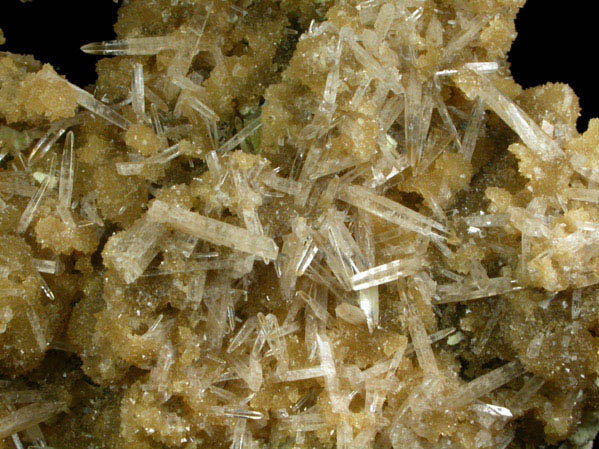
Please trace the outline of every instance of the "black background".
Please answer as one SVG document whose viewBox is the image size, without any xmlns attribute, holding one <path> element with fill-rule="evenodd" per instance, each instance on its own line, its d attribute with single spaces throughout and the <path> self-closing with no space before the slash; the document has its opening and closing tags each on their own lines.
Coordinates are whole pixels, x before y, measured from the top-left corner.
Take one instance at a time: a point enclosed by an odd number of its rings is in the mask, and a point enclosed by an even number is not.
<svg viewBox="0 0 599 449">
<path fill-rule="evenodd" d="M 595 87 L 598 82 L 599 50 L 594 46 L 598 43 L 597 32 L 599 25 L 595 11 L 595 0 L 581 0 L 553 1 L 547 0 L 529 0 L 517 18 L 518 37 L 510 53 L 513 76 L 518 83 L 527 88 L 550 81 L 570 84 L 581 99 L 582 115 L 578 123 L 579 131 L 585 131 L 589 118 L 599 116 L 599 96 Z M 39 61 L 51 63 L 59 73 L 66 75 L 70 81 L 81 87 L 95 82 L 95 63 L 98 57 L 83 54 L 79 49 L 84 43 L 114 39 L 112 24 L 116 21 L 118 5 L 111 0 L 38 0 L 23 4 L 18 0 L 0 0 L 0 25 L 7 40 L 6 44 L 0 47 L 0 51 L 33 54 Z M 594 448 L 599 448 L 596 440 Z"/>
</svg>

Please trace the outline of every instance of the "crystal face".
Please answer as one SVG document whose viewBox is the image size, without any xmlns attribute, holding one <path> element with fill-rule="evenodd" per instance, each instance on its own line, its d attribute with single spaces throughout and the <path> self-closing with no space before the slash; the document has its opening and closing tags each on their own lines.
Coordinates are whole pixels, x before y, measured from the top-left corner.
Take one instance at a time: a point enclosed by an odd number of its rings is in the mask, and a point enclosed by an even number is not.
<svg viewBox="0 0 599 449">
<path fill-rule="evenodd" d="M 332 448 L 344 449 L 588 447 L 598 430 L 599 340 L 599 120 L 593 120 L 584 134 L 577 133 L 578 100 L 569 86 L 552 83 L 524 90 L 512 80 L 505 55 L 516 35 L 513 21 L 525 0 L 305 0 L 205 1 L 131 0 L 121 5 L 115 40 L 84 45 L 82 51 L 98 56 L 98 83 L 85 90 L 31 57 L 0 52 L 0 447 L 140 449 L 183 448 L 285 449 Z"/>
</svg>

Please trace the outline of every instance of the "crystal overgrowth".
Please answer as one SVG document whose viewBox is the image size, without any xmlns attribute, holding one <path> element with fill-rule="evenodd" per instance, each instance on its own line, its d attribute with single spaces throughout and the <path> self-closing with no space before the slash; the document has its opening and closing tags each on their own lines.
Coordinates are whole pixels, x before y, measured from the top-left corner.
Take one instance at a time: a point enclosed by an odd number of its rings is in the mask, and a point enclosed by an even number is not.
<svg viewBox="0 0 599 449">
<path fill-rule="evenodd" d="M 81 50 L 99 57 L 97 83 L 84 89 L 30 57 L 0 52 L 0 448 L 128 448 L 343 449 L 587 447 L 597 428 L 599 268 L 599 119 L 582 135 L 577 132 L 578 100 L 569 86 L 551 83 L 524 91 L 511 78 L 505 56 L 515 36 L 514 19 L 524 0 L 301 0 L 207 1 L 129 0 L 121 5 L 115 40 L 85 45 Z"/>
</svg>

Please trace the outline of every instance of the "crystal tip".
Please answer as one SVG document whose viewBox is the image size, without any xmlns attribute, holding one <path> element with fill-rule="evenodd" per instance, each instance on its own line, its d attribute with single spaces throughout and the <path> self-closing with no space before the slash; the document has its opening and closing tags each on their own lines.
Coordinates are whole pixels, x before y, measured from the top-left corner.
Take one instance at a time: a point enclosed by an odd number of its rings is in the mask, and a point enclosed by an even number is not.
<svg viewBox="0 0 599 449">
<path fill-rule="evenodd" d="M 105 42 L 93 42 L 84 45 L 80 47 L 81 51 L 87 54 L 94 55 L 99 55 L 103 54 L 105 50 L 106 44 Z"/>
</svg>

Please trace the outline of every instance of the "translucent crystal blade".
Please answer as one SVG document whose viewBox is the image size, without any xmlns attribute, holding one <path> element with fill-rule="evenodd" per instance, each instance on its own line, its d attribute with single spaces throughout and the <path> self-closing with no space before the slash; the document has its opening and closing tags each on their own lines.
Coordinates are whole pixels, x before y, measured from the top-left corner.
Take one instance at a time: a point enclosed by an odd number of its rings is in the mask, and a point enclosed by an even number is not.
<svg viewBox="0 0 599 449">
<path fill-rule="evenodd" d="M 244 323 L 237 333 L 230 342 L 227 352 L 230 353 L 234 352 L 234 351 L 245 343 L 257 328 L 257 319 L 254 317 L 249 317 Z"/>
<path fill-rule="evenodd" d="M 405 292 L 401 292 L 400 295 L 403 303 L 407 310 L 407 317 L 410 334 L 412 340 L 412 344 L 420 365 L 425 373 L 438 377 L 439 371 L 437 363 L 432 348 L 432 342 L 425 328 L 421 318 L 412 302 L 410 302 Z"/>
<path fill-rule="evenodd" d="M 168 36 L 159 36 L 155 37 L 151 37 L 133 38 L 118 40 L 89 43 L 81 47 L 82 51 L 88 54 L 110 56 L 147 56 L 157 54 L 165 50 L 174 48 L 177 44 L 176 40 Z"/>
<path fill-rule="evenodd" d="M 297 291 L 297 297 L 304 301 L 310 308 L 316 317 L 326 323 L 328 319 L 329 321 L 333 319 L 332 318 L 324 306 L 314 299 L 314 298 L 302 291 Z"/>
<path fill-rule="evenodd" d="M 113 109 L 95 98 L 92 94 L 55 75 L 55 79 L 68 85 L 77 95 L 77 101 L 78 105 L 99 116 L 116 126 L 126 131 L 130 127 L 131 123 Z"/>
<path fill-rule="evenodd" d="M 409 259 L 400 259 L 365 270 L 354 275 L 350 280 L 352 290 L 362 290 L 397 280 L 401 277 L 405 277 L 415 273 L 421 269 L 423 265 L 422 259 L 411 258 Z"/>
<path fill-rule="evenodd" d="M 420 140 L 422 121 L 422 85 L 415 74 L 411 74 L 406 80 L 407 84 L 405 98 L 404 117 L 404 127 L 406 146 L 408 158 L 410 165 L 414 166 L 419 161 L 421 153 Z"/>
<path fill-rule="evenodd" d="M 293 295 L 293 291 L 296 281 L 299 276 L 303 275 L 315 256 L 317 249 L 311 236 L 311 231 L 308 227 L 305 218 L 298 218 L 292 221 L 292 233 L 284 237 L 281 255 L 278 261 L 280 283 L 282 292 L 285 298 L 291 299 Z"/>
<path fill-rule="evenodd" d="M 29 165 L 31 165 L 38 160 L 40 160 L 46 154 L 62 135 L 66 132 L 66 128 L 61 127 L 57 129 L 52 126 L 48 131 L 37 143 L 32 150 L 27 160 Z"/>
<path fill-rule="evenodd" d="M 349 39 L 349 44 L 354 56 L 359 63 L 362 64 L 367 71 L 371 76 L 384 84 L 396 94 L 402 94 L 404 90 L 399 82 L 400 76 L 395 77 L 392 73 L 387 72 L 371 54 L 364 49 L 359 43 L 352 39 Z"/>
<path fill-rule="evenodd" d="M 167 224 L 173 228 L 218 245 L 222 245 L 269 260 L 276 260 L 278 253 L 278 247 L 272 239 L 261 235 L 254 234 L 245 229 L 192 212 L 179 207 L 155 200 L 148 211 L 149 219 L 159 223 Z"/>
<path fill-rule="evenodd" d="M 446 64 L 452 62 L 459 53 L 462 50 L 471 42 L 477 38 L 483 28 L 489 21 L 491 19 L 488 15 L 480 14 L 470 21 L 463 24 L 461 33 L 457 34 L 446 46 L 444 51 L 443 60 Z"/>
<path fill-rule="evenodd" d="M 265 171 L 261 178 L 265 185 L 275 190 L 291 195 L 298 195 L 301 191 L 301 184 L 298 182 L 291 179 L 278 176 L 274 172 L 270 171 Z"/>
<path fill-rule="evenodd" d="M 207 273 L 203 270 L 197 273 L 192 279 L 189 284 L 188 288 L 187 297 L 187 301 L 193 309 L 197 309 L 200 305 L 203 298 Z"/>
<path fill-rule="evenodd" d="M 61 402 L 47 402 L 43 403 L 36 403 L 20 408 L 4 417 L 0 419 L 0 440 L 16 433 L 27 429 L 30 427 L 46 421 L 52 418 L 65 410 L 65 404 Z"/>
<path fill-rule="evenodd" d="M 291 382 L 321 377 L 325 376 L 328 372 L 320 366 L 305 368 L 299 369 L 289 370 L 279 375 L 281 382 Z"/>
<path fill-rule="evenodd" d="M 230 139 L 217 149 L 217 153 L 221 154 L 232 150 L 238 146 L 242 142 L 259 129 L 261 126 L 260 117 L 250 121 L 246 126 Z"/>
<path fill-rule="evenodd" d="M 484 117 L 484 103 L 480 98 L 475 101 L 473 109 L 462 140 L 462 153 L 466 161 L 470 162 L 475 149 L 477 140 Z"/>
<path fill-rule="evenodd" d="M 487 321 L 480 335 L 477 339 L 475 346 L 473 348 L 473 352 L 478 355 L 482 355 L 495 327 L 498 323 L 501 317 L 501 313 L 499 311 L 495 311 Z"/>
<path fill-rule="evenodd" d="M 159 137 L 165 137 L 165 130 L 157 107 L 155 104 L 151 104 L 150 107 L 151 120 L 152 124 L 155 134 Z"/>
<path fill-rule="evenodd" d="M 519 290 L 523 288 L 516 280 L 502 277 L 488 279 L 485 283 L 470 282 L 466 282 L 454 284 L 440 285 L 437 292 L 438 298 L 434 298 L 434 302 L 438 304 L 466 301 L 488 297 Z"/>
<path fill-rule="evenodd" d="M 339 381 L 336 370 L 330 342 L 326 336 L 317 334 L 316 337 L 321 366 L 325 373 L 325 387 L 328 392 L 332 408 L 334 412 L 340 412 L 346 409 L 346 405 L 340 396 L 339 387 Z"/>
<path fill-rule="evenodd" d="M 38 314 L 32 305 L 28 305 L 26 311 L 26 315 L 33 334 L 39 349 L 42 353 L 46 351 L 48 344 L 46 335 L 46 331 L 43 327 Z"/>
<path fill-rule="evenodd" d="M 468 226 L 479 227 L 501 227 L 505 226 L 508 222 L 509 218 L 509 214 L 483 214 L 481 215 L 475 215 L 464 217 L 464 221 Z"/>
<path fill-rule="evenodd" d="M 138 122 L 142 123 L 146 121 L 145 106 L 145 85 L 143 67 L 141 63 L 135 63 L 133 67 L 132 86 L 132 106 L 137 118 Z"/>
<path fill-rule="evenodd" d="M 117 162 L 116 165 L 117 171 L 120 175 L 125 176 L 140 175 L 147 166 L 165 164 L 181 155 L 181 150 L 178 144 L 172 146 L 150 157 L 136 162 Z"/>
<path fill-rule="evenodd" d="M 475 74 L 477 78 L 478 84 L 477 94 L 493 112 L 494 112 L 518 135 L 525 145 L 534 151 L 538 156 L 547 161 L 562 157 L 564 154 L 558 144 L 549 137 L 524 111 L 502 92 L 494 86 L 488 78 L 483 75 Z"/>
<path fill-rule="evenodd" d="M 242 408 L 237 408 L 229 406 L 215 406 L 211 409 L 214 415 L 247 420 L 261 420 L 264 416 L 261 412 L 254 410 L 250 410 Z"/>
<path fill-rule="evenodd" d="M 534 394 L 540 390 L 547 381 L 541 377 L 537 376 L 532 376 L 525 381 L 523 386 L 518 391 L 512 401 L 512 409 L 519 410 L 523 408 L 530 401 Z"/>
<path fill-rule="evenodd" d="M 433 97 L 435 105 L 444 124 L 446 129 L 448 130 L 454 141 L 458 150 L 461 150 L 462 144 L 457 130 L 455 124 L 450 115 L 446 104 L 442 97 L 440 89 L 436 85 L 433 91 Z"/>
<path fill-rule="evenodd" d="M 28 203 L 19 220 L 17 227 L 17 233 L 21 233 L 25 232 L 31 223 L 36 212 L 47 191 L 50 184 L 54 177 L 54 172 L 56 160 L 56 155 L 54 155 L 50 164 L 49 171 L 42 184 Z"/>
<path fill-rule="evenodd" d="M 340 199 L 356 207 L 363 209 L 388 221 L 415 232 L 427 236 L 434 235 L 432 228 L 446 233 L 446 228 L 439 223 L 392 200 L 374 193 L 368 189 L 357 185 L 351 185 L 342 190 L 339 195 Z"/>
<path fill-rule="evenodd" d="M 206 120 L 210 122 L 219 122 L 220 118 L 214 111 L 200 100 L 194 96 L 190 96 L 187 100 L 188 105 L 197 112 Z M 247 137 L 247 136 L 241 138 L 240 142 Z M 226 149 L 221 151 L 227 151 Z M 248 135 L 252 134 L 250 132 Z"/>
<path fill-rule="evenodd" d="M 469 382 L 451 402 L 452 406 L 459 407 L 468 404 L 477 399 L 493 391 L 526 372 L 525 368 L 518 362 L 511 362 L 500 367 Z"/>
<path fill-rule="evenodd" d="M 472 63 L 467 63 L 463 65 L 460 69 L 448 69 L 439 71 L 435 73 L 435 76 L 447 76 L 454 75 L 460 72 L 460 70 L 468 70 L 483 74 L 496 73 L 499 69 L 499 64 L 496 62 L 476 62 Z"/>
<path fill-rule="evenodd" d="M 130 228 L 117 234 L 110 238 L 105 247 L 103 253 L 104 258 L 115 267 L 127 283 L 131 283 L 141 276 L 151 262 L 158 253 L 160 240 L 164 237 L 165 233 L 163 226 L 144 217 L 139 220 Z"/>
<path fill-rule="evenodd" d="M 71 226 L 75 225 L 71 210 L 71 204 L 73 191 L 74 175 L 74 156 L 73 152 L 74 140 L 74 134 L 70 130 L 67 134 L 63 151 L 59 183 L 59 201 L 58 210 L 63 222 Z"/>
<path fill-rule="evenodd" d="M 375 266 L 376 253 L 372 220 L 371 215 L 364 211 L 359 211 L 358 215 L 356 235 L 356 241 L 360 247 L 366 264 L 366 270 Z M 371 334 L 378 325 L 379 319 L 379 291 L 377 286 L 373 286 L 359 291 L 358 303 L 366 318 L 369 330 Z"/>
</svg>

